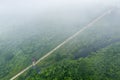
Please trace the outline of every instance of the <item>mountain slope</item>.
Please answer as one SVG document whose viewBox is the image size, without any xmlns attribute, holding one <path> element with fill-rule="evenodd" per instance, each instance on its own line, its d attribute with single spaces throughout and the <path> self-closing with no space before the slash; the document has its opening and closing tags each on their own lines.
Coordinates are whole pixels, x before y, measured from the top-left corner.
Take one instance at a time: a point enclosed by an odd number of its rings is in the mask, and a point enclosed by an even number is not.
<svg viewBox="0 0 120 80">
<path fill-rule="evenodd" d="M 2 80 L 7 80 L 14 76 L 15 75 L 28 66 L 32 64 L 32 60 L 35 59 L 37 60 L 44 55 L 54 48 L 66 39 L 82 28 L 91 21 L 106 10 L 106 8 L 102 6 L 103 7 L 99 7 L 99 10 L 94 7 L 95 5 L 85 9 L 80 8 L 78 3 L 75 7 L 71 7 L 75 5 L 69 4 L 64 6 L 66 6 L 66 8 L 65 9 L 58 6 L 56 12 L 56 6 L 53 10 L 53 7 L 50 7 L 50 10 L 45 11 L 45 12 L 34 14 L 28 12 L 28 13 L 25 14 L 13 13 L 17 15 L 15 15 L 6 13 L 0 20 L 0 32 L 1 30 L 0 34 L 0 78 Z M 69 5 L 72 5 L 70 8 Z M 88 16 L 88 12 L 90 12 L 89 14 Z"/>
<path fill-rule="evenodd" d="M 29 77 L 25 79 L 28 80 L 119 80 L 120 78 L 120 67 L 119 69 L 120 62 L 119 64 L 120 58 L 120 43 L 116 43 L 114 44 L 113 44 L 96 52 L 93 53 L 89 56 L 85 58 L 81 58 L 77 60 L 62 60 L 59 62 L 50 66 L 47 68 L 43 70 L 42 70 L 40 74 L 37 73 L 35 69 L 32 70 L 32 74 L 30 73 Z"/>
<path fill-rule="evenodd" d="M 116 9 L 111 12 L 111 14 L 105 17 L 98 22 L 89 29 L 88 29 L 71 41 L 66 44 L 58 50 L 53 53 L 52 55 L 47 58 L 34 68 L 29 71 L 20 77 L 18 80 L 23 80 L 21 79 L 29 80 L 33 79 L 34 80 L 40 80 L 38 79 L 45 80 L 118 80 L 120 79 L 119 75 L 120 75 L 119 61 L 120 55 L 119 57 L 120 49 L 120 22 L 119 24 L 120 17 L 119 19 L 120 15 L 119 16 L 120 11 Z"/>
</svg>

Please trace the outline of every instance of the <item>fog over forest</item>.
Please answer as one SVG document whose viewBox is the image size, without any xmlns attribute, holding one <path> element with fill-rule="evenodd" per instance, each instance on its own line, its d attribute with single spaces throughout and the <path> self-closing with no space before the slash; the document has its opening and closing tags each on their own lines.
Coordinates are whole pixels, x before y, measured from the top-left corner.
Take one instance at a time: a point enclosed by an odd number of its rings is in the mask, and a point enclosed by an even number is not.
<svg viewBox="0 0 120 80">
<path fill-rule="evenodd" d="M 8 80 L 16 75 L 28 67 L 30 67 L 24 73 L 19 75 L 17 80 L 79 80 L 120 80 L 120 68 L 118 68 L 120 64 L 120 58 L 118 53 L 120 53 L 120 0 L 0 0 L 0 80 Z M 34 63 L 41 58 L 43 59 L 40 64 L 38 62 L 35 69 L 28 66 L 31 65 L 34 67 Z M 77 32 L 80 33 L 75 36 L 73 35 Z M 49 55 L 48 54 L 49 52 L 53 52 Z M 47 55 L 47 57 L 43 56 Z M 112 10 L 109 12 L 107 11 Z M 15 79 L 10 79 L 13 80 Z"/>
</svg>

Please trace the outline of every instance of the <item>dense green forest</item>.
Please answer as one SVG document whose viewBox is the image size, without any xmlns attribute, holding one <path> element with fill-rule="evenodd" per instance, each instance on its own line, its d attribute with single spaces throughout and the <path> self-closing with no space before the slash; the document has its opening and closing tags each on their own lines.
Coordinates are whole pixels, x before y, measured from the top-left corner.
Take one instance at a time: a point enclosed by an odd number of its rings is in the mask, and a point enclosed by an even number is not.
<svg viewBox="0 0 120 80">
<path fill-rule="evenodd" d="M 96 52 L 91 53 L 91 55 L 88 55 L 90 56 L 84 58 L 80 58 L 76 60 L 62 60 L 54 64 L 49 66 L 48 68 L 44 69 L 39 73 L 35 70 L 38 68 L 34 69 L 31 69 L 30 74 L 29 72 L 29 77 L 26 78 L 26 80 L 119 80 L 120 78 L 120 67 L 119 69 L 120 63 L 119 64 L 120 58 L 120 43 L 116 43 L 114 44 L 113 44 Z M 32 71 L 32 75 L 31 73 Z"/>
<path fill-rule="evenodd" d="M 44 17 L 43 14 L 36 16 L 36 15 L 31 17 L 31 16 L 30 12 L 28 16 L 26 15 L 19 14 L 15 15 L 7 14 L 6 12 L 6 17 L 1 20 L 0 27 L 1 25 L 0 30 L 2 30 L 2 32 L 0 34 L 1 38 L 0 39 L 0 79 L 3 80 L 7 80 L 11 78 L 11 77 L 15 75 L 22 70 L 32 63 L 33 58 L 35 58 L 37 60 L 43 56 L 51 50 L 61 43 L 66 39 L 82 28 L 87 24 L 97 17 L 97 16 L 102 14 L 105 10 L 109 10 L 107 8 L 101 7 L 97 11 L 96 7 L 92 7 L 85 9 L 81 9 L 81 8 L 77 6 L 73 7 L 75 8 L 67 6 L 66 8 L 62 9 L 58 7 L 60 9 L 56 10 L 55 8 L 55 10 L 50 8 L 51 11 L 49 11 L 45 12 Z M 93 10 L 93 9 L 95 9 L 94 13 Z M 49 15 L 47 14 L 48 12 L 49 14 Z M 88 14 L 89 11 L 89 16 Z M 68 13 L 70 14 L 65 14 Z M 74 14 L 73 12 L 74 10 Z"/>
<path fill-rule="evenodd" d="M 52 50 L 60 44 L 90 23 L 98 17 L 108 10 L 112 8 L 112 12 L 108 15 L 105 16 L 90 27 L 85 30 L 74 38 L 55 51 L 39 63 L 31 68 L 23 74 L 19 76 L 16 80 L 120 80 L 120 62 L 119 64 L 120 58 L 120 12 L 119 8 L 111 6 L 111 4 L 106 4 L 103 2 L 96 1 L 94 4 L 91 2 L 86 3 L 86 1 L 80 2 L 76 0 L 68 2 L 65 0 L 58 0 L 58 2 L 53 0 L 43 1 L 37 1 L 35 2 L 31 0 L 19 1 L 12 0 L 8 1 L 0 1 L 0 58 L 0 80 L 8 80 L 27 67 L 33 63 L 33 60 L 37 60 L 41 58 L 50 51 Z"/>
<path fill-rule="evenodd" d="M 77 37 L 66 44 L 59 49 L 54 52 L 54 53 L 44 60 L 41 63 L 34 67 L 29 71 L 28 71 L 18 78 L 18 80 L 24 80 L 22 79 L 29 80 L 119 80 L 120 78 L 120 67 L 119 69 L 120 63 L 119 64 L 120 58 L 120 26 L 119 22 L 120 18 L 116 18 L 120 16 L 119 14 L 120 12 L 118 9 L 114 9 L 111 13 L 99 21 L 90 28 L 86 30 L 79 35 Z"/>
</svg>

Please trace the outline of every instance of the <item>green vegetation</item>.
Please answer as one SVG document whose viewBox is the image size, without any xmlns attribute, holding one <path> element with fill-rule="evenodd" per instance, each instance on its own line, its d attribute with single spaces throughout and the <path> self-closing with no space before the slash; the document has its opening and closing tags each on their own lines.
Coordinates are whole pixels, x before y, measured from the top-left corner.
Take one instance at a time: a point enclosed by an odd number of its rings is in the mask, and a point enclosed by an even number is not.
<svg viewBox="0 0 120 80">
<path fill-rule="evenodd" d="M 120 63 L 119 64 L 120 60 L 120 43 L 116 43 L 116 44 L 108 46 L 109 47 L 104 48 L 99 51 L 93 53 L 89 56 L 85 58 L 81 58 L 77 60 L 62 60 L 59 62 L 50 66 L 47 68 L 43 70 L 42 70 L 40 74 L 39 73 L 35 71 L 35 69 L 32 70 L 33 74 L 30 73 L 29 77 L 25 79 L 28 80 L 119 80 L 120 78 L 120 67 L 119 69 Z"/>
<path fill-rule="evenodd" d="M 63 6 L 59 7 L 54 7 L 53 5 L 48 9 L 44 11 L 33 13 L 35 11 L 31 11 L 25 14 L 20 13 L 20 14 L 15 13 L 15 16 L 11 15 L 12 14 L 7 15 L 8 18 L 4 17 L 0 19 L 1 23 L 0 24 L 0 31 L 1 29 L 0 36 L 0 80 L 8 80 L 12 77 L 14 76 L 28 66 L 32 64 L 33 59 L 37 60 L 53 49 L 61 43 L 67 39 L 85 26 L 97 17 L 107 10 L 105 6 L 101 6 L 95 5 L 91 7 L 86 7 L 82 10 L 82 5 L 76 4 L 75 6 L 72 4 L 64 5 L 64 9 L 63 10 Z M 120 18 L 120 12 L 118 9 L 114 9 L 111 13 L 103 18 L 88 29 L 87 29 L 81 33 L 73 39 L 58 49 L 52 54 L 48 57 L 41 61 L 42 62 L 33 67 L 29 70 L 16 79 L 17 80 L 120 80 L 120 67 L 119 69 L 120 63 L 119 64 L 120 58 L 120 22 L 119 24 Z M 24 10 L 22 11 L 26 11 L 28 10 Z M 34 14 L 34 16 L 30 16 Z M 37 9 L 34 10 L 37 11 Z"/>
<path fill-rule="evenodd" d="M 32 63 L 32 59 L 35 58 L 37 59 L 41 57 L 51 50 L 59 44 L 69 36 L 75 32 L 77 30 L 73 30 L 73 32 L 71 33 L 66 33 L 66 35 L 59 37 L 57 36 L 63 35 L 59 32 L 56 32 L 50 33 L 46 35 L 47 34 L 41 35 L 43 34 L 31 36 L 32 35 L 28 34 L 30 37 L 26 39 L 22 37 L 23 38 L 18 38 L 22 36 L 20 35 L 19 34 L 17 39 L 15 38 L 14 40 L 14 37 L 10 39 L 11 38 L 3 38 L 0 43 L 1 47 L 0 45 L 0 79 L 7 80 L 11 77 L 16 74 L 24 68 L 31 64 Z M 38 32 L 37 34 L 39 34 Z M 30 39 L 31 38 L 33 39 Z"/>
<path fill-rule="evenodd" d="M 119 69 L 120 63 L 119 64 L 120 58 L 120 32 L 119 21 L 120 19 L 117 18 L 118 17 L 120 16 L 118 13 L 120 12 L 116 10 L 114 10 L 111 14 L 105 17 L 95 24 L 93 26 L 82 33 L 74 39 L 69 42 L 63 46 L 58 50 L 57 50 L 51 55 L 39 64 L 34 68 L 24 74 L 17 79 L 20 80 L 62 80 L 119 80 L 120 78 L 120 67 Z"/>
<path fill-rule="evenodd" d="M 31 64 L 32 64 L 32 59 L 34 58 L 37 60 L 50 51 L 65 40 L 66 39 L 82 28 L 92 20 L 98 16 L 99 14 L 103 13 L 106 8 L 102 7 L 101 6 L 99 10 L 94 7 L 92 7 L 85 9 L 84 10 L 79 7 L 75 6 L 74 8 L 72 7 L 66 7 L 65 9 L 61 9 L 61 8 L 57 10 L 50 9 L 50 11 L 45 12 L 45 14 L 38 15 L 34 14 L 34 16 L 28 15 L 28 17 L 25 13 L 25 15 L 16 16 L 19 14 L 14 13 L 16 14 L 15 16 L 11 15 L 7 15 L 9 16 L 7 19 L 3 17 L 4 19 L 0 24 L 0 30 L 3 32 L 0 32 L 0 76 L 0 80 L 8 80 L 22 70 Z M 70 53 L 68 57 L 67 54 L 71 49 L 72 47 L 70 43 L 71 48 L 68 47 L 68 50 L 66 49 L 67 47 L 63 46 L 63 49 L 65 50 L 61 50 L 62 48 L 56 52 L 54 53 L 64 53 L 61 55 L 62 54 L 57 54 L 52 56 L 54 60 L 50 59 L 52 60 L 49 59 L 50 62 L 46 63 L 46 65 L 42 65 L 45 69 L 53 60 L 54 62 L 59 61 L 63 58 L 73 58 L 73 57 Z M 71 53 L 77 49 L 78 47 L 75 48 Z M 94 11 L 93 13 L 93 9 L 97 9 Z M 89 14 L 88 16 L 88 12 L 90 12 Z M 21 79 L 24 80 L 24 78 Z M 68 13 L 70 14 L 65 14 Z M 49 12 L 49 16 L 48 14 Z M 7 22 L 8 20 L 8 24 Z"/>
</svg>

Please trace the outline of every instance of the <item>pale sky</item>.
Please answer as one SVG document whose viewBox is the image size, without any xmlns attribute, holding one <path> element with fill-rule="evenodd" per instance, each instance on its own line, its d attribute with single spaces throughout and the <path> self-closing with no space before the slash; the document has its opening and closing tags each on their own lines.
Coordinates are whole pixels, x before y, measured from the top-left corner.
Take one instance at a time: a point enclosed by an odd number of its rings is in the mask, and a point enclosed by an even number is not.
<svg viewBox="0 0 120 80">
<path fill-rule="evenodd" d="M 28 19 L 28 21 L 30 17 L 39 16 L 37 15 L 41 16 L 39 15 L 44 15 L 44 13 L 51 11 L 53 9 L 55 10 L 56 9 L 68 7 L 76 7 L 74 6 L 81 7 L 83 9 L 88 9 L 86 8 L 90 6 L 97 5 L 98 7 L 101 6 L 119 6 L 120 0 L 0 0 L 0 34 L 2 30 L 3 31 L 4 26 L 2 25 L 6 24 L 4 25 L 8 25 L 12 22 L 10 22 L 12 18 L 14 18 L 21 17 L 21 16 L 25 18 L 23 19 Z"/>
<path fill-rule="evenodd" d="M 43 11 L 44 10 L 49 9 L 49 7 L 55 7 L 64 5 L 77 4 L 84 5 L 88 5 L 88 6 L 92 4 L 94 5 L 95 4 L 99 4 L 106 5 L 110 4 L 111 5 L 117 5 L 119 0 L 0 0 L 0 12 L 1 12 L 0 14 L 3 14 L 8 13 L 8 14 L 13 12 L 13 11 L 17 13 L 18 11 L 18 13 L 22 11 L 23 12 L 27 12 L 28 10 L 28 12 L 32 10 L 33 11 L 37 11 L 38 9 Z"/>
</svg>

